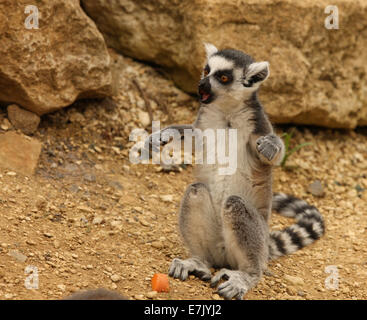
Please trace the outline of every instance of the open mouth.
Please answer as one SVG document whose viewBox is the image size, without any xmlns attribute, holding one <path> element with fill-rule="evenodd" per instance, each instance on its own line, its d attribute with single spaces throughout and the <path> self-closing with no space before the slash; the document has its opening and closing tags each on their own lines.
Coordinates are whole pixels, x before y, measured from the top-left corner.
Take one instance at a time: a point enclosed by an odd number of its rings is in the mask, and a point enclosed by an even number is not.
<svg viewBox="0 0 367 320">
<path fill-rule="evenodd" d="M 212 101 L 213 97 L 214 96 L 210 93 L 207 93 L 207 92 L 201 89 L 200 91 L 199 89 L 200 101 L 203 103 L 210 103 Z"/>
</svg>

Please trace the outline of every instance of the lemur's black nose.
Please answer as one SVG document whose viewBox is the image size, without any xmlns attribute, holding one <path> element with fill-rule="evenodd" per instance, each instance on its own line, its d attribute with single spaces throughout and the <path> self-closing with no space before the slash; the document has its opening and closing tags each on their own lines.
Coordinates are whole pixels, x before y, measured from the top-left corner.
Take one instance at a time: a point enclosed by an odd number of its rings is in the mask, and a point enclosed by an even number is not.
<svg viewBox="0 0 367 320">
<path fill-rule="evenodd" d="M 211 85 L 208 77 L 201 79 L 199 83 L 198 89 L 200 94 L 203 92 L 208 93 L 210 93 L 211 89 Z"/>
</svg>

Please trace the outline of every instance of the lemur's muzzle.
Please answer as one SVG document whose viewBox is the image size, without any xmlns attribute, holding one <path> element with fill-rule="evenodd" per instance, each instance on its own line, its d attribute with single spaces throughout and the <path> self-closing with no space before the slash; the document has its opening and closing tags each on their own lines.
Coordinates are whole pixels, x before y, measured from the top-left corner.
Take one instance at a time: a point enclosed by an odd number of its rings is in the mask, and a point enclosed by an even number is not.
<svg viewBox="0 0 367 320">
<path fill-rule="evenodd" d="M 211 85 L 208 77 L 204 77 L 206 78 L 201 79 L 199 83 L 198 90 L 200 96 L 200 100 L 201 102 L 206 104 L 210 103 L 213 99 L 213 94 L 211 91 Z"/>
</svg>

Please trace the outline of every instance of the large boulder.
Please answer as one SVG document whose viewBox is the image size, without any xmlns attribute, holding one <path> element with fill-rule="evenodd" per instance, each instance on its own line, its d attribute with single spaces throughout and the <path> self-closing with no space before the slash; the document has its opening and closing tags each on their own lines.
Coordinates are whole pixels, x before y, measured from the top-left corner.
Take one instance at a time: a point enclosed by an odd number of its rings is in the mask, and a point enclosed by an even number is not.
<svg viewBox="0 0 367 320">
<path fill-rule="evenodd" d="M 0 8 L 0 101 L 4 105 L 15 103 L 39 115 L 70 105 L 78 98 L 95 97 L 103 97 L 111 94 L 111 85 L 110 58 L 103 38 L 94 23 L 84 12 L 81 8 L 78 0 L 44 0 L 34 1 L 39 13 L 39 29 L 27 29 L 25 23 L 27 19 L 27 26 L 35 26 L 36 20 L 32 18 L 36 11 L 32 10 L 27 13 L 24 12 L 30 2 L 26 0 L 1 0 Z"/>
<path fill-rule="evenodd" d="M 83 7 L 94 20 L 106 39 L 107 44 L 122 53 L 138 59 L 150 61 L 165 67 L 177 84 L 186 91 L 195 92 L 197 83 L 204 60 L 203 41 L 210 42 L 220 48 L 229 47 L 240 49 L 250 54 L 257 60 L 270 60 L 271 75 L 261 90 L 261 98 L 272 120 L 279 123 L 288 122 L 336 127 L 353 128 L 358 125 L 367 125 L 367 1 L 336 0 L 331 3 L 339 8 L 339 30 L 325 28 L 325 20 L 329 14 L 325 14 L 325 8 L 331 4 L 329 0 L 292 1 L 288 0 L 250 0 L 246 1 L 228 0 L 120 0 L 116 1 L 102 0 L 82 0 Z"/>
</svg>

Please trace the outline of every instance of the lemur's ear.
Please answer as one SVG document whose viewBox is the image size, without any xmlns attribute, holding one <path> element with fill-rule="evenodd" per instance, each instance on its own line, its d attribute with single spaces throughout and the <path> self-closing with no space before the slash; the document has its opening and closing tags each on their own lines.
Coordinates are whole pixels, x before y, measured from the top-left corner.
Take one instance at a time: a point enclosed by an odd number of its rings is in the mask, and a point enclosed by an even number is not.
<svg viewBox="0 0 367 320">
<path fill-rule="evenodd" d="M 212 44 L 208 43 L 204 43 L 206 54 L 208 59 L 211 55 L 212 55 L 216 53 L 219 50 Z"/>
<path fill-rule="evenodd" d="M 264 81 L 267 79 L 270 73 L 269 67 L 269 63 L 266 61 L 262 61 L 264 62 L 256 62 L 249 65 L 249 66 L 245 72 L 243 84 L 245 87 L 249 87 L 258 86 Z"/>
</svg>

